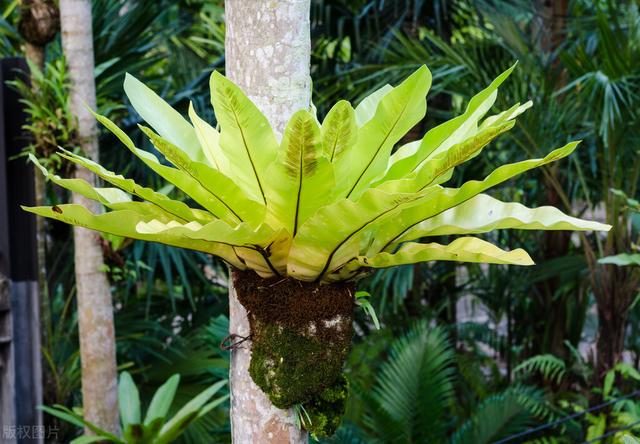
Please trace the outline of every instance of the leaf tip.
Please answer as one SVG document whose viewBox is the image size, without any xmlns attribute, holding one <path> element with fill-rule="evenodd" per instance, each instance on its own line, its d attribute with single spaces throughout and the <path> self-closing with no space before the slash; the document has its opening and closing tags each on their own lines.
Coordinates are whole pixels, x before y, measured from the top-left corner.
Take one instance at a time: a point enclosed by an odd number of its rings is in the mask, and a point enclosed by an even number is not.
<svg viewBox="0 0 640 444">
<path fill-rule="evenodd" d="M 525 266 L 534 266 L 535 264 L 535 262 L 526 251 L 522 250 L 523 256 L 521 260 L 520 261 L 520 265 Z"/>
<path fill-rule="evenodd" d="M 134 76 L 128 72 L 125 73 L 125 78 L 123 84 L 126 93 L 126 89 L 135 85 L 136 84 L 140 83 L 140 81 Z"/>
<path fill-rule="evenodd" d="M 210 83 L 213 85 L 215 83 L 221 82 L 228 79 L 218 71 L 217 70 L 213 70 L 210 77 Z"/>
<path fill-rule="evenodd" d="M 598 226 L 595 231 L 599 231 L 608 232 L 612 229 L 612 225 L 606 224 L 598 224 Z"/>
</svg>

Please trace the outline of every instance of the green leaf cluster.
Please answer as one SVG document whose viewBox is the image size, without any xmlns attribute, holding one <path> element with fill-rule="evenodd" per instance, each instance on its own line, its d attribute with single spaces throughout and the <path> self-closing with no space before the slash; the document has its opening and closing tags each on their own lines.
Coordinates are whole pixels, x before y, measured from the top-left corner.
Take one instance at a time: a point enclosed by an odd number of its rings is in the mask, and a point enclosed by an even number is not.
<svg viewBox="0 0 640 444">
<path fill-rule="evenodd" d="M 84 435 L 73 440 L 71 444 L 85 444 L 95 442 L 111 442 L 121 444 L 165 444 L 173 442 L 184 432 L 189 425 L 203 417 L 227 399 L 228 395 L 212 399 L 228 381 L 218 381 L 192 399 L 172 416 L 168 416 L 180 381 L 180 375 L 176 374 L 169 378 L 155 393 L 143 418 L 140 398 L 138 390 L 131 376 L 128 372 L 121 373 L 118 387 L 119 411 L 121 422 L 122 436 L 120 437 L 106 431 L 87 421 L 79 414 L 61 405 L 57 405 L 53 407 L 40 407 L 43 411 L 79 427 L 89 429 L 94 435 Z"/>
<path fill-rule="evenodd" d="M 108 118 L 97 115 L 97 119 L 116 135 L 134 156 L 197 203 L 194 208 L 106 169 L 91 160 L 65 150 L 60 156 L 88 169 L 115 188 L 95 188 L 79 179 L 63 179 L 43 171 L 55 183 L 102 203 L 110 212 L 96 215 L 79 205 L 26 208 L 33 213 L 115 235 L 158 242 L 213 254 L 240 269 L 252 269 L 262 277 L 289 276 L 299 280 L 329 283 L 360 278 L 368 269 L 439 260 L 529 265 L 534 263 L 524 249 L 506 251 L 477 237 L 459 237 L 447 245 L 419 241 L 432 236 L 479 234 L 495 229 L 608 230 L 610 226 L 573 218 L 552 207 L 528 208 L 520 204 L 502 202 L 482 192 L 519 174 L 568 156 L 579 143 L 573 141 L 543 157 L 500 166 L 482 180 L 469 181 L 456 188 L 444 187 L 457 166 L 477 156 L 488 143 L 514 126 L 516 117 L 531 106 L 530 102 L 487 116 L 497 97 L 498 89 L 515 67 L 506 71 L 470 100 L 465 113 L 429 130 L 422 139 L 403 144 L 406 135 L 426 114 L 426 96 L 431 84 L 431 74 L 424 65 L 396 87 L 386 85 L 363 100 L 356 108 L 344 100 L 337 103 L 320 123 L 312 110 L 299 110 L 291 118 L 280 141 L 265 116 L 234 83 L 215 71 L 211 77 L 211 100 L 220 128 L 216 129 L 189 109 L 189 122 L 145 85 L 128 75 L 124 88 L 134 108 L 151 127 L 140 127 L 164 159 L 135 146 L 132 140 Z"/>
</svg>

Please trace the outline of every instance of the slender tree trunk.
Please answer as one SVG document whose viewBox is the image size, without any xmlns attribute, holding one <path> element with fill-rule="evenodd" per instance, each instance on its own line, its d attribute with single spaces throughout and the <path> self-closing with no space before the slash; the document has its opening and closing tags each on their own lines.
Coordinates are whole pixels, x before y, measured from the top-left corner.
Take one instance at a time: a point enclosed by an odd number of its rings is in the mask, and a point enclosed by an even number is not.
<svg viewBox="0 0 640 444">
<path fill-rule="evenodd" d="M 46 265 L 46 221 L 40 217 L 36 217 L 36 246 L 38 283 L 37 306 L 33 307 L 37 314 L 38 324 L 36 328 L 40 335 L 33 338 L 34 356 L 34 363 L 38 362 L 39 368 L 38 372 L 41 379 L 41 385 L 38 396 L 38 403 L 43 403 L 43 391 L 49 374 L 47 365 L 41 350 L 48 340 L 49 312 L 49 298 Z M 25 58 L 42 70 L 44 66 L 45 54 L 43 46 L 25 43 Z M 35 205 L 40 206 L 45 205 L 46 184 L 43 176 L 34 165 L 34 172 L 33 176 Z M 38 423 L 43 424 L 42 412 L 38 410 Z M 30 88 L 35 89 L 33 81 Z"/>
<path fill-rule="evenodd" d="M 593 290 L 597 304 L 598 320 L 598 334 L 596 348 L 596 364 L 595 383 L 601 383 L 608 371 L 621 361 L 624 349 L 629 311 L 640 282 L 640 274 L 632 267 L 620 267 L 612 265 L 597 265 L 594 271 Z"/>
<path fill-rule="evenodd" d="M 57 35 L 59 28 L 59 14 L 57 6 L 49 0 L 20 0 L 20 19 L 18 25 L 18 30 L 25 41 L 24 52 L 26 59 L 40 70 L 44 70 L 45 60 L 45 46 Z M 46 260 L 46 221 L 42 218 L 36 218 L 36 234 L 39 300 L 39 305 L 35 307 L 37 320 L 39 319 L 38 331 L 42 332 L 39 337 L 33 339 L 33 343 L 36 362 L 41 363 L 39 372 L 42 376 L 43 386 L 47 387 L 47 381 L 51 381 L 50 373 L 41 353 L 42 343 L 47 344 L 50 330 L 50 310 Z M 34 165 L 35 206 L 45 206 L 46 194 L 46 186 L 44 178 Z M 32 79 L 31 88 L 37 93 L 37 85 Z M 42 413 L 38 412 L 38 423 L 42 425 Z M 43 398 L 42 389 L 38 395 L 40 404 Z M 35 155 L 39 157 L 38 146 Z"/>
<path fill-rule="evenodd" d="M 44 66 L 44 58 L 45 56 L 44 51 L 44 47 L 27 43 L 25 45 L 25 55 L 27 60 L 34 64 L 41 70 Z"/>
<path fill-rule="evenodd" d="M 263 112 L 276 130 L 281 134 L 289 117 L 297 110 L 309 108 L 311 97 L 310 64 L 310 0 L 225 0 L 226 41 L 226 75 L 239 86 Z M 233 350 L 230 373 L 231 387 L 231 418 L 233 442 L 241 444 L 284 443 L 307 443 L 307 434 L 296 428 L 293 413 L 275 408 L 252 380 L 248 372 L 251 353 L 250 346 Z M 230 283 L 230 333 L 248 337 L 249 327 L 245 309 L 237 300 L 235 291 Z"/>
<path fill-rule="evenodd" d="M 22 36 L 25 40 L 24 49 L 25 58 L 39 69 L 43 71 L 45 63 L 45 47 L 57 34 L 59 27 L 59 19 L 57 7 L 43 0 L 20 0 L 21 16 L 18 28 Z M 36 218 L 36 234 L 38 269 L 38 280 L 40 296 L 40 314 L 43 326 L 42 333 L 43 339 L 46 343 L 47 329 L 49 325 L 49 304 L 46 265 L 46 223 L 45 218 Z M 35 206 L 45 206 L 46 192 L 46 186 L 44 177 L 34 165 Z M 37 87 L 32 79 L 31 86 L 35 93 Z M 39 147 L 37 145 L 35 156 L 40 157 Z"/>
<path fill-rule="evenodd" d="M 564 341 L 570 338 L 569 332 L 576 323 L 575 318 L 568 306 L 579 294 L 557 299 L 560 290 L 561 280 L 557 275 L 539 282 L 533 286 L 535 290 L 533 297 L 535 303 L 529 317 L 535 322 L 534 338 L 531 342 L 532 347 L 527 352 L 531 355 L 549 353 L 561 357 L 566 357 L 568 352 Z M 568 0 L 537 0 L 534 4 L 536 14 L 531 27 L 532 40 L 537 46 L 538 50 L 548 56 L 554 53 L 562 42 L 565 34 Z M 540 241 L 541 257 L 550 260 L 566 256 L 570 250 L 571 232 L 545 231 Z M 543 176 L 543 180 L 546 191 L 543 204 L 562 208 L 563 202 L 551 180 Z M 561 170 L 551 168 L 548 173 L 559 183 L 564 184 L 567 179 L 561 175 Z M 559 59 L 555 57 L 550 67 L 552 71 L 558 68 Z M 565 83 L 561 78 L 554 81 L 559 84 Z M 554 310 L 548 310 L 553 306 Z"/>
<path fill-rule="evenodd" d="M 84 415 L 87 420 L 110 432 L 118 433 L 119 427 L 117 401 L 117 378 L 113 313 L 110 286 L 103 268 L 104 264 L 99 235 L 84 228 L 74 226 L 75 263 L 82 372 L 82 388 Z M 96 109 L 91 6 L 91 0 L 60 0 L 60 11 L 63 49 L 67 61 L 71 83 L 71 111 L 77 119 L 79 137 L 84 154 L 97 161 L 99 155 L 96 121 L 87 108 Z M 74 193 L 73 203 L 82 205 L 95 212 L 102 210 L 98 204 Z M 95 177 L 88 170 L 78 168 L 74 176 L 95 184 Z"/>
</svg>

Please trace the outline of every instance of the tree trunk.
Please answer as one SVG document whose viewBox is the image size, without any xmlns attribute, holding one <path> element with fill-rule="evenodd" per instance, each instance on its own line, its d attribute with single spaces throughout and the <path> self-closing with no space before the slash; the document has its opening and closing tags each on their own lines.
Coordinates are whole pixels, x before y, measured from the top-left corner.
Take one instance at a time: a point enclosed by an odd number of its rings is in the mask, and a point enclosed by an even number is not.
<svg viewBox="0 0 640 444">
<path fill-rule="evenodd" d="M 240 87 L 267 117 L 277 132 L 281 134 L 289 117 L 297 110 L 309 108 L 311 97 L 310 64 L 310 0 L 251 0 L 225 0 L 226 41 L 226 75 Z M 231 422 L 233 442 L 242 444 L 255 443 L 307 443 L 307 434 L 296 427 L 293 412 L 275 409 L 247 373 L 251 355 L 250 344 L 232 351 L 230 375 L 231 387 Z M 249 325 L 245 309 L 237 300 L 235 289 L 230 282 L 230 334 L 249 336 Z"/>
<path fill-rule="evenodd" d="M 597 304 L 598 320 L 598 334 L 596 348 L 596 364 L 595 383 L 601 383 L 606 375 L 617 363 L 621 362 L 624 349 L 624 342 L 627 330 L 627 322 L 630 308 L 640 282 L 640 274 L 632 267 L 620 267 L 612 265 L 596 265 L 593 282 L 593 290 Z"/>
<path fill-rule="evenodd" d="M 45 46 L 53 40 L 59 31 L 59 14 L 58 7 L 49 0 L 20 0 L 20 17 L 18 29 L 25 41 L 24 50 L 25 58 L 43 72 L 45 65 Z M 47 276 L 46 251 L 46 219 L 38 217 L 36 221 L 36 236 L 38 271 L 38 279 L 40 303 L 41 335 L 42 343 L 47 343 L 49 330 L 51 324 L 50 317 L 50 308 Z M 42 206 L 46 205 L 46 184 L 43 176 L 35 165 L 34 167 L 35 206 Z M 35 154 L 39 159 L 42 154 L 42 147 L 36 145 Z M 44 380 L 50 379 L 47 370 L 48 366 L 44 365 Z M 36 93 L 37 86 L 32 78 L 31 87 Z"/>
<path fill-rule="evenodd" d="M 45 60 L 44 47 L 27 43 L 25 45 L 25 55 L 27 60 L 36 65 L 39 69 L 43 69 Z"/>
<path fill-rule="evenodd" d="M 565 359 L 569 353 L 564 341 L 571 338 L 569 333 L 576 323 L 575 318 L 580 316 L 571 312 L 569 304 L 573 301 L 574 295 L 559 297 L 562 282 L 559 276 L 552 276 L 533 285 L 533 299 L 534 303 L 530 316 L 534 323 L 533 327 L 534 337 L 527 352 L 530 356 L 549 353 Z M 568 0 L 537 0 L 533 5 L 536 12 L 531 28 L 531 40 L 546 57 L 553 55 L 564 39 L 568 6 Z M 560 231 L 544 231 L 540 242 L 541 256 L 547 261 L 563 257 L 569 253 L 571 244 L 571 233 Z M 564 204 L 552 181 L 564 185 L 567 179 L 562 175 L 562 170 L 552 167 L 548 172 L 552 178 L 543 175 L 543 181 L 546 191 L 543 204 L 562 208 Z M 549 69 L 556 70 L 560 58 L 550 57 L 552 63 Z M 561 86 L 565 81 L 560 77 L 554 81 Z M 548 310 L 553 306 L 554 310 Z"/>
<path fill-rule="evenodd" d="M 110 288 L 105 271 L 99 234 L 74 225 L 75 260 L 82 380 L 83 407 L 85 419 L 108 431 L 115 433 L 119 432 L 117 397 L 117 377 L 113 312 Z M 71 83 L 71 110 L 77 120 L 81 148 L 86 156 L 98 162 L 99 152 L 95 119 L 87 108 L 96 109 L 91 6 L 91 0 L 60 0 L 60 12 L 63 50 L 67 61 Z M 82 205 L 94 212 L 101 211 L 100 205 L 79 195 L 73 194 L 73 203 Z M 88 170 L 79 168 L 74 176 L 95 184 L 95 177 Z"/>
</svg>

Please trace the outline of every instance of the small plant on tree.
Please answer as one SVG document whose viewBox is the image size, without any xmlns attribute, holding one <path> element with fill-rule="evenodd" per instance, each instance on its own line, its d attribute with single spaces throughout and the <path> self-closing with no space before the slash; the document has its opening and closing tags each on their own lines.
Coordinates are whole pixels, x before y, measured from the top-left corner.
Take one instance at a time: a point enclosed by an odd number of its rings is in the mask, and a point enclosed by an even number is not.
<svg viewBox="0 0 640 444">
<path fill-rule="evenodd" d="M 117 188 L 95 188 L 80 179 L 63 179 L 44 171 L 53 182 L 101 203 L 111 211 L 95 215 L 82 206 L 70 204 L 26 209 L 40 215 L 124 237 L 153 241 L 214 254 L 230 264 L 238 299 L 247 310 L 251 327 L 251 338 L 236 338 L 253 342 L 249 373 L 277 408 L 300 406 L 302 424 L 317 436 L 329 436 L 336 428 L 344 411 L 347 389 L 341 370 L 350 345 L 355 297 L 354 282 L 376 268 L 438 260 L 533 265 L 531 257 L 522 249 L 507 251 L 475 236 L 460 236 L 447 245 L 419 241 L 434 236 L 480 234 L 496 229 L 608 230 L 610 226 L 571 217 L 552 207 L 528 208 L 518 203 L 505 203 L 482 192 L 523 172 L 569 156 L 579 142 L 572 142 L 540 158 L 501 166 L 483 179 L 466 182 L 458 188 L 444 187 L 458 165 L 477 156 L 490 141 L 513 127 L 517 116 L 531 106 L 530 101 L 485 118 L 496 99 L 497 90 L 514 68 L 510 68 L 470 100 L 465 113 L 430 130 L 422 139 L 393 148 L 426 115 L 426 95 L 431 83 L 431 72 L 423 66 L 395 88 L 387 85 L 362 101 L 355 109 L 346 101 L 337 102 L 320 124 L 313 109 L 301 109 L 292 116 L 280 141 L 261 111 L 233 83 L 215 71 L 211 77 L 211 98 L 220 131 L 198 116 L 192 106 L 189 111 L 190 123 L 139 81 L 128 75 L 124 88 L 134 108 L 153 129 L 140 127 L 171 166 L 136 146 L 126 134 L 105 116 L 96 116 L 135 156 L 190 198 L 192 206 L 109 171 L 89 159 L 63 150 L 61 156 L 91 171 Z"/>
</svg>

